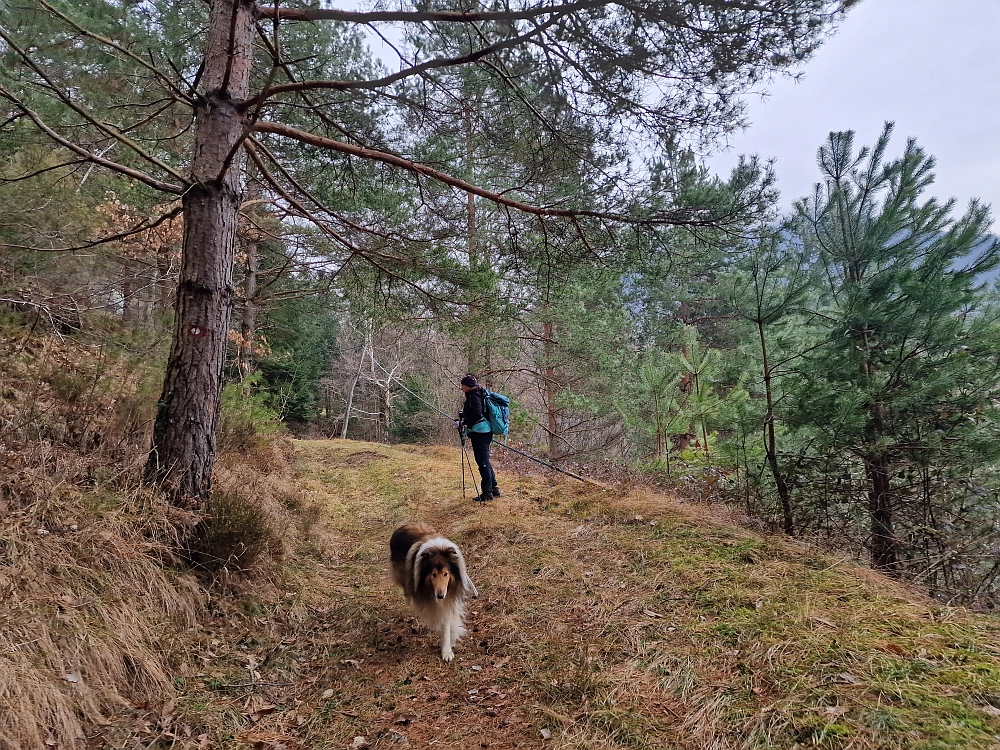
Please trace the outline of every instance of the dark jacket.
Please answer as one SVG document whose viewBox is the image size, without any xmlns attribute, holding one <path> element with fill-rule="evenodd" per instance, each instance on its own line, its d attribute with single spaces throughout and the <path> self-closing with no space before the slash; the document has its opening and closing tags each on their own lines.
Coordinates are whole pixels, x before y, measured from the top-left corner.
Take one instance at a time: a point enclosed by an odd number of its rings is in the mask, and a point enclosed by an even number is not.
<svg viewBox="0 0 1000 750">
<path fill-rule="evenodd" d="M 462 420 L 466 427 L 471 428 L 486 419 L 485 406 L 485 393 L 483 388 L 481 387 L 468 391 L 465 395 L 465 402 L 461 412 Z"/>
</svg>

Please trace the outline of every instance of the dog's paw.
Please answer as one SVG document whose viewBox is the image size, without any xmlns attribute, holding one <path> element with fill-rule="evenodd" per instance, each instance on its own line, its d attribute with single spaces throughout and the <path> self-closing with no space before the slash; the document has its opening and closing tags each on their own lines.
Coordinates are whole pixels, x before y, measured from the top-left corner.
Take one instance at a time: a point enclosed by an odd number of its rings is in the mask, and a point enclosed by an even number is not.
<svg viewBox="0 0 1000 750">
<path fill-rule="evenodd" d="M 441 656 L 442 660 L 447 663 L 447 662 L 451 662 L 454 658 L 454 652 L 449 648 L 445 648 L 447 649 L 442 649 Z"/>
</svg>

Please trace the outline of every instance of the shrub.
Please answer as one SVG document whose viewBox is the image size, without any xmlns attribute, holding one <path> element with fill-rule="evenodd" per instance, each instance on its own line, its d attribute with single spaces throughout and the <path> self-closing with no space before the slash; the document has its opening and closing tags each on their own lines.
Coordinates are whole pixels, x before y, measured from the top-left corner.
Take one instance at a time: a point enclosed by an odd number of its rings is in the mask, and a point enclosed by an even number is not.
<svg viewBox="0 0 1000 750">
<path fill-rule="evenodd" d="M 259 450 L 271 441 L 282 429 L 279 415 L 267 405 L 266 397 L 257 389 L 260 375 L 256 373 L 240 382 L 227 384 L 223 392 L 221 416 L 217 434 L 217 447 L 219 452 L 234 452 L 243 453 Z"/>
<path fill-rule="evenodd" d="M 204 572 L 246 572 L 265 554 L 279 558 L 283 551 L 283 545 L 272 525 L 269 516 L 263 508 L 246 496 L 232 491 L 214 491 L 206 515 L 198 525 L 189 553 L 192 564 Z"/>
</svg>

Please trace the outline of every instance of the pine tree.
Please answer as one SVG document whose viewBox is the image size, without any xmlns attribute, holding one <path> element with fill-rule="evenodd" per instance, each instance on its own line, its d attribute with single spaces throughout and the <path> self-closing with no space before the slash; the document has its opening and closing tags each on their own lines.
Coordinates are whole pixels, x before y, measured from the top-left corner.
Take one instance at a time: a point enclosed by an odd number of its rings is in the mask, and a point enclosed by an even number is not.
<svg viewBox="0 0 1000 750">
<path fill-rule="evenodd" d="M 974 200 L 960 219 L 952 218 L 953 203 L 922 198 L 933 179 L 934 160 L 909 139 L 901 157 L 890 161 L 885 156 L 893 126 L 888 123 L 873 148 L 855 151 L 853 131 L 832 133 L 817 155 L 823 178 L 812 197 L 797 204 L 799 232 L 816 258 L 825 280 L 825 305 L 812 316 L 812 327 L 821 344 L 806 358 L 798 388 L 799 426 L 808 426 L 827 448 L 855 458 L 865 482 L 872 565 L 891 573 L 899 572 L 903 551 L 895 526 L 895 514 L 906 509 L 907 499 L 900 485 L 905 467 L 930 466 L 960 459 L 958 447 L 972 430 L 971 415 L 991 411 L 1000 383 L 995 346 L 995 322 L 984 310 L 980 275 L 998 266 L 998 243 L 988 239 L 989 213 Z M 966 451 L 963 461 L 985 460 Z"/>
<path fill-rule="evenodd" d="M 569 205 L 532 205 L 530 195 L 495 193 L 401 154 L 405 139 L 386 142 L 344 114 L 343 94 L 357 100 L 396 101 L 399 81 L 411 79 L 433 88 L 435 71 L 469 65 L 493 66 L 515 96 L 523 94 L 502 53 L 518 50 L 539 50 L 531 58 L 577 108 L 598 120 L 607 133 L 642 129 L 658 140 L 683 132 L 707 138 L 740 124 L 740 94 L 771 74 L 805 60 L 853 0 L 792 0 L 784 3 L 689 0 L 670 4 L 649 0 L 624 5 L 608 2 L 525 3 L 512 8 L 435 10 L 422 7 L 367 12 L 226 0 L 148 4 L 141 14 L 110 3 L 79 4 L 86 10 L 98 8 L 106 15 L 65 12 L 47 0 L 32 0 L 29 12 L 7 13 L 0 23 L 6 63 L 0 70 L 0 94 L 20 121 L 82 162 L 116 173 L 180 203 L 184 229 L 173 338 L 154 428 L 146 478 L 164 487 L 175 504 L 202 510 L 210 496 L 216 429 L 234 291 L 233 259 L 243 193 L 243 159 L 252 159 L 291 218 L 313 224 L 356 256 L 389 273 L 414 261 L 412 255 L 395 256 L 379 210 L 344 218 L 289 172 L 289 154 L 299 151 L 337 153 L 350 165 L 360 160 L 408 175 L 417 193 L 430 180 L 542 219 L 590 222 L 619 221 L 671 224 L 724 223 L 726 218 L 703 208 L 638 216 L 629 190 L 611 200 L 582 196 Z M 361 69 L 339 80 L 313 77 L 309 61 L 286 58 L 283 43 L 288 25 L 300 21 L 427 24 L 463 29 L 477 42 L 465 56 L 408 61 L 399 72 L 379 77 Z M 37 24 L 20 24 L 29 14 L 56 28 L 77 57 L 85 53 L 125 72 L 115 80 L 143 82 L 111 100 L 79 100 L 80 82 L 100 79 L 99 66 L 77 67 L 64 57 L 55 59 L 37 46 Z M 165 56 L 153 45 L 134 51 L 127 20 L 154 31 L 174 10 L 191 13 L 196 30 L 180 55 Z M 488 24 L 496 35 L 478 34 Z M 284 152 L 269 147 L 283 140 Z M 114 143 L 113 156 L 102 150 Z"/>
<path fill-rule="evenodd" d="M 760 436 L 765 460 L 777 493 L 781 511 L 783 532 L 791 536 L 794 531 L 793 503 L 788 469 L 779 461 L 778 432 L 778 410 L 782 395 L 783 373 L 789 371 L 809 343 L 785 334 L 788 323 L 795 319 L 816 281 L 809 271 L 807 257 L 781 232 L 765 228 L 757 233 L 758 237 L 748 242 L 731 277 L 732 289 L 732 305 L 739 317 L 754 327 L 750 338 L 754 343 L 746 347 L 754 352 L 752 359 L 756 366 L 756 373 L 748 376 L 752 390 L 761 392 L 763 401 Z"/>
</svg>

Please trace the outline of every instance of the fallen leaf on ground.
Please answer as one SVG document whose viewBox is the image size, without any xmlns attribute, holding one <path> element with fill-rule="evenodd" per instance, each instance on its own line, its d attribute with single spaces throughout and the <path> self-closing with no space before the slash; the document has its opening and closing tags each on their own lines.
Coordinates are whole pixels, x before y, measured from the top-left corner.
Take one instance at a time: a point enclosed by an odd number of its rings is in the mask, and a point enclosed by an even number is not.
<svg viewBox="0 0 1000 750">
<path fill-rule="evenodd" d="M 274 704 L 266 704 L 249 713 L 249 718 L 254 722 L 258 721 L 263 716 L 273 713 L 277 710 L 277 706 Z"/>
<path fill-rule="evenodd" d="M 833 717 L 842 716 L 848 713 L 849 709 L 847 707 L 839 706 L 825 706 L 817 709 L 818 712 L 824 715 Z"/>
<path fill-rule="evenodd" d="M 161 710 L 161 718 L 166 718 L 173 714 L 175 709 L 176 703 L 175 699 L 171 698 L 165 702 Z"/>
</svg>

